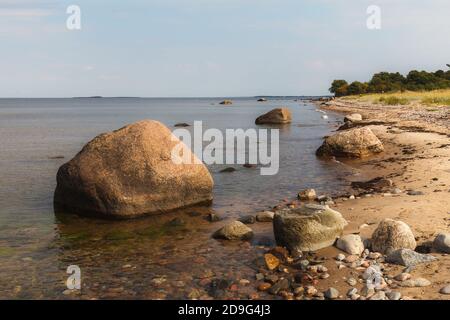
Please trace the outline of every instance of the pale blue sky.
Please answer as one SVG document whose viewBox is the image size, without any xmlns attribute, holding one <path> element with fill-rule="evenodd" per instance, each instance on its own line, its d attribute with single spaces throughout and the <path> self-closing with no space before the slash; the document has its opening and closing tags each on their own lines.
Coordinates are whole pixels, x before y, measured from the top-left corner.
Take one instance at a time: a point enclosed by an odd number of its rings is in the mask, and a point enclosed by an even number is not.
<svg viewBox="0 0 450 320">
<path fill-rule="evenodd" d="M 106 96 L 242 96 L 265 95 L 317 95 L 326 94 L 331 81 L 337 78 L 352 80 L 368 80 L 372 73 L 383 70 L 405 72 L 411 69 L 437 70 L 450 62 L 450 1 L 446 0 L 242 0 L 69 0 L 0 0 L 0 97 L 63 97 L 101 95 Z M 66 29 L 66 7 L 72 4 L 80 5 L 82 13 L 82 31 L 70 31 Z M 379 5 L 382 10 L 382 29 L 375 31 L 366 29 L 366 10 L 369 5 Z"/>
</svg>

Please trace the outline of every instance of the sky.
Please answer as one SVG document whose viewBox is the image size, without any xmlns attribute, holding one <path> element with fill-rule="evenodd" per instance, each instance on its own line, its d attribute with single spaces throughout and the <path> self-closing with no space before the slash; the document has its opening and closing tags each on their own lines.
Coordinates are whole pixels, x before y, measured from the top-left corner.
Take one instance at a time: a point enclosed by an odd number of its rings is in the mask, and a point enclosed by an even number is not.
<svg viewBox="0 0 450 320">
<path fill-rule="evenodd" d="M 0 0 L 0 97 L 64 97 L 83 96 L 212 97 L 270 95 L 326 95 L 332 79 L 367 81 L 374 72 L 386 71 L 406 73 L 414 69 L 433 71 L 446 68 L 446 63 L 450 63 L 450 0 L 187 0 Z M 81 10 L 81 30 L 69 30 L 65 24 L 69 16 L 66 12 L 69 5 L 78 5 Z M 381 10 L 381 30 L 367 29 L 367 7 L 377 5 Z"/>
</svg>

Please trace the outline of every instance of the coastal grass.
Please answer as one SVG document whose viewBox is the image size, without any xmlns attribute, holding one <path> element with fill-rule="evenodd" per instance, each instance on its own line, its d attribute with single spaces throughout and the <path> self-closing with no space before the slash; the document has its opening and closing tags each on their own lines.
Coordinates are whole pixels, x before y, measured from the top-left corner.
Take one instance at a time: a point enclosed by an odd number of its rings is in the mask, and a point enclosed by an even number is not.
<svg viewBox="0 0 450 320">
<path fill-rule="evenodd" d="M 357 95 L 344 97 L 341 99 L 348 100 L 354 100 L 362 102 L 368 102 L 377 104 L 390 105 L 399 105 L 422 104 L 428 106 L 450 106 L 450 89 L 441 89 L 443 90 L 423 91 L 419 92 L 411 91 L 387 93 Z"/>
</svg>

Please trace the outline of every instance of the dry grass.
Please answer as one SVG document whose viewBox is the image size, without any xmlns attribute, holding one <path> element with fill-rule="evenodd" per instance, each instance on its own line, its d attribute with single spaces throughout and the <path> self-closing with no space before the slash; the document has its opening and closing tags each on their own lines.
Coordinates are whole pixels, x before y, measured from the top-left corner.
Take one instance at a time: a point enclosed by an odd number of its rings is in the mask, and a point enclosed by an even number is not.
<svg viewBox="0 0 450 320">
<path fill-rule="evenodd" d="M 406 105 L 416 103 L 432 106 L 450 106 L 450 89 L 443 90 L 439 90 L 418 92 L 409 91 L 392 93 L 380 94 L 368 94 L 357 96 L 351 96 L 343 97 L 344 100 L 357 100 L 363 102 L 380 103 L 384 105 Z"/>
</svg>

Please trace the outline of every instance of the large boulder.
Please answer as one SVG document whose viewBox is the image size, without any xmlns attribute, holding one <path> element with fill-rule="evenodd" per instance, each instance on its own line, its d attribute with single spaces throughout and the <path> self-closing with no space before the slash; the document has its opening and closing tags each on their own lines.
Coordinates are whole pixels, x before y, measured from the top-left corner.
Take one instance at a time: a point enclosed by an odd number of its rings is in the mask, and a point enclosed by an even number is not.
<svg viewBox="0 0 450 320">
<path fill-rule="evenodd" d="M 317 150 L 316 154 L 319 156 L 331 156 L 355 158 L 362 158 L 374 154 L 382 152 L 384 149 L 383 145 L 376 135 L 372 132 L 370 128 L 362 127 L 364 128 L 357 128 L 339 132 L 331 136 L 326 138 L 321 147 Z"/>
<path fill-rule="evenodd" d="M 292 120 L 292 116 L 290 110 L 287 108 L 276 108 L 267 113 L 263 115 L 262 115 L 256 119 L 255 124 L 286 124 L 291 122 Z"/>
<path fill-rule="evenodd" d="M 313 251 L 333 245 L 336 239 L 342 235 L 343 230 L 347 223 L 340 213 L 329 208 L 330 207 L 314 204 L 306 204 L 301 207 L 293 209 L 284 209 L 276 212 L 274 216 L 273 225 L 275 238 L 278 245 L 287 247 L 291 252 L 306 251 Z"/>
<path fill-rule="evenodd" d="M 371 242 L 372 250 L 376 252 L 380 252 L 384 254 L 389 254 L 394 251 L 400 249 L 409 249 L 414 250 L 416 246 L 415 238 L 409 226 L 405 223 L 401 221 L 397 221 L 390 219 L 384 219 L 378 226 L 372 235 Z"/>
<path fill-rule="evenodd" d="M 60 167 L 57 174 L 57 185 L 54 196 L 55 210 L 86 215 L 92 215 L 110 218 L 127 218 L 164 212 L 201 203 L 209 203 L 212 199 L 213 180 L 208 170 L 182 142 L 175 137 L 168 128 L 159 122 L 145 119 L 115 131 L 99 135 L 87 144 L 72 160 Z M 171 154 L 175 146 L 181 146 L 182 154 L 188 153 L 192 164 L 178 164 L 172 160 Z"/>
</svg>

